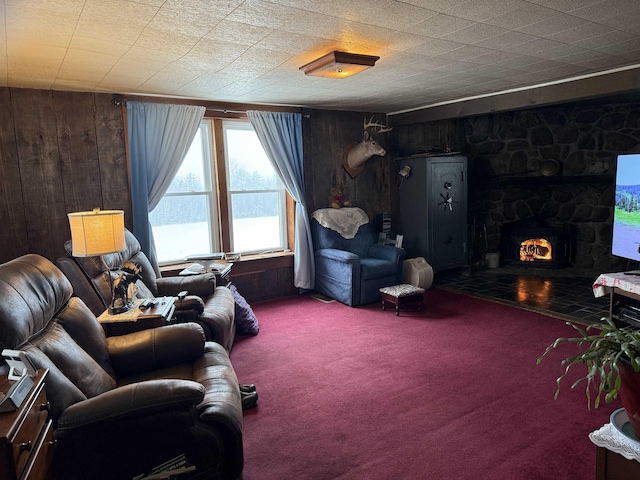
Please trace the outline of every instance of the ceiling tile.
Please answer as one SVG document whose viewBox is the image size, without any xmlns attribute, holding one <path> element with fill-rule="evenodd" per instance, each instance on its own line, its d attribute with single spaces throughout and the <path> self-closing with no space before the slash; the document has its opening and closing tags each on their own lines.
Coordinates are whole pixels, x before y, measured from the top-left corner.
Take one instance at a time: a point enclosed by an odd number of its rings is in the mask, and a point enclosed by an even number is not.
<svg viewBox="0 0 640 480">
<path fill-rule="evenodd" d="M 563 13 L 559 13 L 542 21 L 527 25 L 517 29 L 522 32 L 537 36 L 544 37 L 577 27 L 588 23 L 587 20 L 579 18 Z"/>
<path fill-rule="evenodd" d="M 55 83 L 58 85 L 63 85 L 69 86 L 71 83 L 78 84 L 84 80 L 93 87 L 96 87 L 104 77 L 107 72 L 101 72 L 98 70 L 72 70 L 60 69 L 56 76 Z"/>
<path fill-rule="evenodd" d="M 169 34 L 166 32 L 146 28 L 140 35 L 134 43 L 134 48 L 142 50 L 148 50 L 154 52 L 162 52 L 164 58 L 171 60 L 175 60 L 189 53 L 195 46 L 198 42 L 199 38 L 187 35 L 177 34 Z"/>
<path fill-rule="evenodd" d="M 622 43 L 627 42 L 635 43 L 640 42 L 640 37 L 631 34 L 626 32 L 616 31 L 609 31 L 609 32 L 593 37 L 580 40 L 572 43 L 575 45 L 584 48 L 600 51 L 604 53 L 603 49 L 605 49 L 611 45 L 616 45 L 620 46 Z M 623 50 L 618 49 L 617 52 L 623 52 Z"/>
<path fill-rule="evenodd" d="M 629 52 L 640 49 L 640 38 L 635 38 L 637 39 L 630 40 L 616 44 L 606 45 L 600 46 L 593 49 L 599 52 L 612 55 L 617 55 L 621 57 L 627 58 L 631 59 L 636 57 L 629 57 Z"/>
<path fill-rule="evenodd" d="M 575 0 L 526 0 L 530 3 L 543 6 L 562 12 L 568 12 L 572 10 L 576 9 L 577 5 L 584 5 L 595 4 L 600 2 L 603 0 L 582 0 L 578 2 Z"/>
<path fill-rule="evenodd" d="M 84 72 L 88 75 L 93 75 L 98 74 L 100 78 L 112 68 L 116 64 L 120 57 L 116 56 L 80 50 L 68 49 L 60 67 L 60 71 L 70 72 Z"/>
<path fill-rule="evenodd" d="M 261 26 L 274 29 L 282 29 L 285 25 L 290 24 L 303 10 L 283 6 L 258 0 L 247 0 L 226 17 L 227 20 L 250 25 Z"/>
<path fill-rule="evenodd" d="M 10 41 L 6 44 L 7 61 L 11 70 L 18 67 L 35 67 L 32 69 L 36 72 L 39 68 L 57 70 L 62 62 L 66 53 L 66 49 L 58 47 L 17 43 Z"/>
<path fill-rule="evenodd" d="M 272 32 L 254 45 L 270 50 L 274 50 L 288 53 L 295 54 L 317 48 L 322 51 L 331 51 L 336 44 L 332 41 L 306 35 L 290 33 L 276 30 Z"/>
<path fill-rule="evenodd" d="M 415 53 L 420 55 L 431 56 L 439 55 L 443 53 L 451 51 L 461 47 L 464 44 L 440 39 L 433 39 L 429 38 L 425 43 L 405 50 L 409 53 Z"/>
<path fill-rule="evenodd" d="M 449 40 L 464 44 L 477 44 L 487 39 L 502 35 L 508 32 L 507 30 L 496 26 L 480 23 L 475 23 L 470 26 L 443 36 L 442 39 Z"/>
<path fill-rule="evenodd" d="M 6 5 L 4 15 L 4 23 L 8 40 L 13 41 L 29 41 L 34 38 L 42 38 L 46 41 L 46 37 L 42 32 L 57 38 L 70 38 L 74 31 L 77 20 L 75 16 L 44 10 L 19 8 L 12 5 Z M 50 41 L 56 41 L 53 37 Z M 47 43 L 37 42 L 41 44 Z"/>
<path fill-rule="evenodd" d="M 473 45 L 464 45 L 456 49 L 448 52 L 444 55 L 453 60 L 460 61 L 467 60 L 465 61 L 484 63 L 493 63 L 486 58 L 490 55 L 500 54 L 503 53 L 498 51 Z"/>
<path fill-rule="evenodd" d="M 404 2 L 413 5 L 443 13 L 449 11 L 460 5 L 465 3 L 469 0 L 404 0 Z"/>
<path fill-rule="evenodd" d="M 265 27 L 239 23 L 227 20 L 223 20 L 207 33 L 206 37 L 213 40 L 222 39 L 227 42 L 243 44 L 244 45 L 254 45 L 261 41 L 274 32 L 272 29 Z"/>
<path fill-rule="evenodd" d="M 69 48 L 104 54 L 108 54 L 121 56 L 129 49 L 130 49 L 132 45 L 120 43 L 113 41 L 104 41 L 93 36 L 85 36 L 77 34 L 74 34 L 69 44 Z"/>
<path fill-rule="evenodd" d="M 609 26 L 613 30 L 618 30 L 622 31 L 629 32 L 635 35 L 638 33 L 638 15 L 626 15 L 616 12 L 611 15 L 598 19 L 598 23 Z"/>
<path fill-rule="evenodd" d="M 600 56 L 602 57 L 591 58 L 583 61 L 571 62 L 581 66 L 586 67 L 586 68 L 598 71 L 622 66 L 626 64 L 626 60 L 622 58 L 613 56 Z"/>
<path fill-rule="evenodd" d="M 140 86 L 147 80 L 150 75 L 145 71 L 136 71 L 131 68 L 123 68 L 117 65 L 100 81 L 97 88 L 107 91 L 126 93 L 131 93 L 136 92 L 141 93 Z"/>
<path fill-rule="evenodd" d="M 531 36 L 527 36 L 530 40 L 522 43 L 518 43 L 506 41 L 504 43 L 503 49 L 507 51 L 513 52 L 526 55 L 532 55 L 538 52 L 558 47 L 563 45 L 562 43 L 555 41 Z M 505 35 L 507 38 L 510 34 Z"/>
<path fill-rule="evenodd" d="M 630 60 L 639 61 L 640 61 L 640 49 L 635 49 L 637 50 L 632 50 L 624 52 L 625 53 L 620 55 L 625 57 L 626 58 Z"/>
<path fill-rule="evenodd" d="M 313 36 L 320 38 L 339 40 L 340 34 L 344 21 L 336 17 L 324 15 L 312 12 L 300 11 L 293 20 L 290 19 L 281 29 L 288 32 Z"/>
<path fill-rule="evenodd" d="M 476 46 L 493 49 L 507 51 L 515 51 L 518 53 L 520 52 L 513 48 L 519 45 L 528 43 L 537 39 L 535 36 L 530 35 L 516 31 L 508 31 L 502 34 L 497 35 L 475 43 Z"/>
<path fill-rule="evenodd" d="M 546 76 L 551 79 L 569 78 L 584 74 L 587 70 L 586 68 L 578 65 L 566 64 L 559 65 L 548 69 L 541 70 L 540 73 Z"/>
<path fill-rule="evenodd" d="M 7 46 L 0 45 L 0 85 L 90 91 L 192 96 L 212 100 L 293 103 L 341 108 L 370 108 L 381 111 L 415 107 L 524 85 L 633 65 L 640 62 L 640 38 L 637 28 L 640 11 L 640 0 L 326 0 L 210 0 L 198 2 L 187 0 L 0 0 L 0 39 L 9 39 Z M 381 56 L 375 67 L 342 82 L 305 76 L 298 66 L 332 50 L 344 50 Z"/>
<path fill-rule="evenodd" d="M 592 57 L 601 56 L 601 54 L 572 45 L 560 45 L 560 46 L 545 50 L 539 51 L 531 55 L 552 60 L 557 59 L 564 62 L 572 63 L 566 59 L 571 58 L 578 60 L 585 60 Z"/>
<path fill-rule="evenodd" d="M 435 38 L 438 38 L 444 36 L 475 24 L 472 21 L 450 15 L 442 14 L 438 14 L 428 19 L 412 25 L 400 29 L 406 32 L 414 34 L 424 35 Z"/>
<path fill-rule="evenodd" d="M 587 22 L 574 28 L 563 30 L 557 33 L 551 34 L 547 38 L 564 43 L 572 43 L 606 34 L 612 31 L 609 27 L 591 22 Z"/>
<path fill-rule="evenodd" d="M 607 0 L 589 4 L 586 6 L 580 6 L 581 2 L 577 2 L 575 8 L 569 11 L 574 16 L 597 22 L 602 18 L 611 15 L 612 11 L 617 13 L 615 14 L 628 16 L 640 14 L 640 4 L 635 0 Z"/>
<path fill-rule="evenodd" d="M 437 15 L 438 12 L 404 3 L 398 2 L 389 2 L 383 8 L 375 9 L 365 9 L 360 17 L 359 22 L 373 25 L 395 30 L 402 30 L 415 24 L 423 22 Z"/>
<path fill-rule="evenodd" d="M 522 55 L 516 56 L 518 57 L 495 63 L 496 66 L 509 69 L 516 69 L 528 71 L 538 71 L 543 69 L 543 65 L 547 65 L 547 69 L 560 63 L 549 60 L 543 60 L 537 57 Z"/>
<path fill-rule="evenodd" d="M 518 8 L 511 10 L 488 19 L 484 20 L 485 23 L 502 27 L 508 29 L 516 29 L 551 18 L 557 14 L 557 10 L 541 6 L 528 3 Z"/>
<path fill-rule="evenodd" d="M 521 0 L 470 0 L 465 3 L 456 6 L 450 9 L 445 13 L 476 22 L 482 22 L 510 11 L 525 7 L 527 3 Z"/>
</svg>

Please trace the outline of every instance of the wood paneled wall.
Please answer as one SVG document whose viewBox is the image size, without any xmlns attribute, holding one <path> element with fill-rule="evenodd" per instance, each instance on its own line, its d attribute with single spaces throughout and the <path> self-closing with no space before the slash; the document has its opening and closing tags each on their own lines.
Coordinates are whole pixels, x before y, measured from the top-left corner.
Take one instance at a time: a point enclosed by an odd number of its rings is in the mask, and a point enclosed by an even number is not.
<svg viewBox="0 0 640 480">
<path fill-rule="evenodd" d="M 334 187 L 341 189 L 345 200 L 349 200 L 353 205 L 362 208 L 373 221 L 374 216 L 390 209 L 390 177 L 392 170 L 393 156 L 388 147 L 388 133 L 379 135 L 377 141 L 388 150 L 384 157 L 374 156 L 368 160 L 363 171 L 353 179 L 343 168 L 343 157 L 345 149 L 348 145 L 360 142 L 363 137 L 363 121 L 374 115 L 375 120 L 381 123 L 385 122 L 385 114 L 318 110 L 305 110 L 303 123 L 304 167 L 306 194 L 309 215 L 317 209 L 329 207 L 329 188 Z"/>
<path fill-rule="evenodd" d="M 54 261 L 64 253 L 64 243 L 71 237 L 66 213 L 96 208 L 125 210 L 125 223 L 131 228 L 131 204 L 122 107 L 111 104 L 111 95 L 9 88 L 3 87 L 0 91 L 0 227 L 0 263 L 27 253 L 38 253 Z"/>
<path fill-rule="evenodd" d="M 96 208 L 125 210 L 125 225 L 132 230 L 131 200 L 125 142 L 125 123 L 122 108 L 111 103 L 112 95 L 8 88 L 0 88 L 0 235 L 0 264 L 26 253 L 38 253 L 54 261 L 64 253 L 63 244 L 71 237 L 66 213 Z M 309 213 L 328 206 L 329 189 L 334 186 L 341 188 L 345 199 L 362 208 L 372 217 L 390 209 L 390 184 L 396 177 L 387 133 L 377 140 L 389 151 L 385 157 L 375 156 L 368 160 L 364 171 L 353 180 L 342 167 L 344 147 L 361 141 L 363 134 L 363 120 L 371 118 L 372 113 L 306 110 L 303 126 L 305 182 Z M 272 268 L 269 264 L 257 264 L 245 271 L 234 271 L 239 290 L 251 302 L 295 293 L 292 266 Z M 385 116 L 377 113 L 374 120 L 385 123 Z"/>
</svg>

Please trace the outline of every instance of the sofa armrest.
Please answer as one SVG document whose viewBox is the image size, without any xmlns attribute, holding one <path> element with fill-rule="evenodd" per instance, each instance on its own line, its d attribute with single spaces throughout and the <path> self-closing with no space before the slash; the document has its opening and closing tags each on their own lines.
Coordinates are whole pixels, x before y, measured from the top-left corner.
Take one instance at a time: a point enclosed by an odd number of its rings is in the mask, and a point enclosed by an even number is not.
<svg viewBox="0 0 640 480">
<path fill-rule="evenodd" d="M 194 295 L 206 298 L 214 293 L 216 286 L 216 280 L 214 273 L 202 273 L 204 274 L 167 277 L 157 278 L 158 296 L 176 296 L 180 292 L 186 290 L 189 295 Z"/>
<path fill-rule="evenodd" d="M 66 431 L 111 421 L 123 421 L 131 419 L 139 419 L 143 416 L 156 416 L 158 412 L 178 409 L 191 408 L 202 402 L 205 394 L 205 387 L 197 382 L 186 380 L 151 380 L 116 388 L 95 397 L 77 403 L 64 410 L 57 422 L 56 433 L 60 434 Z"/>
<path fill-rule="evenodd" d="M 205 354 L 193 364 L 194 380 L 205 386 L 205 396 L 203 402 L 198 405 L 198 414 L 200 419 L 209 425 L 214 426 L 224 440 L 223 443 L 228 447 L 226 451 L 227 458 L 233 463 L 242 463 L 243 459 L 239 455 L 243 451 L 242 436 L 243 415 L 238 380 L 227 352 L 221 345 L 213 342 L 207 342 L 205 346 Z"/>
<path fill-rule="evenodd" d="M 183 323 L 144 330 L 126 335 L 107 337 L 107 345 L 111 363 L 117 376 L 126 376 L 156 369 L 180 363 L 193 361 L 203 355 L 205 339 L 202 327 L 194 323 Z"/>
<path fill-rule="evenodd" d="M 360 257 L 354 253 L 344 250 L 334 249 L 328 248 L 330 249 L 324 249 L 316 250 L 315 253 L 316 258 L 322 259 L 326 259 L 332 261 L 336 261 L 342 263 L 358 264 L 360 260 Z"/>
<path fill-rule="evenodd" d="M 386 245 L 382 245 L 374 244 L 369 248 L 368 256 L 371 257 L 386 260 L 394 263 L 395 264 L 399 265 L 404 258 L 406 254 L 404 249 Z"/>
<path fill-rule="evenodd" d="M 201 297 L 194 295 L 188 295 L 182 300 L 176 299 L 174 303 L 175 307 L 175 315 L 181 322 L 190 321 L 196 321 L 201 314 L 203 313 L 205 305 Z"/>
</svg>

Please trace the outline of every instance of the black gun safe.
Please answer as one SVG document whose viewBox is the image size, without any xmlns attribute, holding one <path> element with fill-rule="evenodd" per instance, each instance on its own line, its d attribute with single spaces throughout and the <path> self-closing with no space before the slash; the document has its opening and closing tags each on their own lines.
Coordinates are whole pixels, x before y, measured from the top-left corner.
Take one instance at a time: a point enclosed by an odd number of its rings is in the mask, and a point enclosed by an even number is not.
<svg viewBox="0 0 640 480">
<path fill-rule="evenodd" d="M 409 166 L 411 170 L 408 176 L 403 176 L 399 189 L 400 201 L 400 222 L 398 233 L 404 235 L 403 247 L 407 250 L 407 258 L 424 257 L 435 271 L 466 266 L 468 262 L 467 247 L 467 157 L 459 155 L 446 155 L 430 156 L 419 156 L 405 157 L 397 159 L 399 169 Z"/>
</svg>

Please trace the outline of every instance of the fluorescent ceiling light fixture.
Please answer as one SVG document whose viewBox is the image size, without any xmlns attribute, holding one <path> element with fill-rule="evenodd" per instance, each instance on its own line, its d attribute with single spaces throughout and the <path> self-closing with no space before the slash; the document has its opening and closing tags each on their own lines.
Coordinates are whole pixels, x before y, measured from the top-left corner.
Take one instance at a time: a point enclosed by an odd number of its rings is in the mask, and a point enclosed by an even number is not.
<svg viewBox="0 0 640 480">
<path fill-rule="evenodd" d="M 329 78 L 344 78 L 348 77 L 373 66 L 380 57 L 367 55 L 349 53 L 338 51 L 333 51 L 299 68 L 307 75 L 318 76 Z"/>
</svg>

